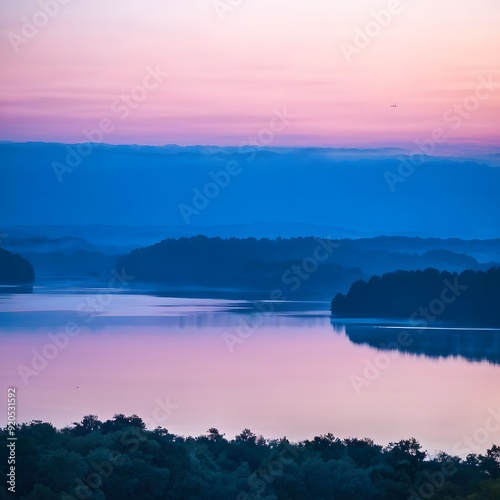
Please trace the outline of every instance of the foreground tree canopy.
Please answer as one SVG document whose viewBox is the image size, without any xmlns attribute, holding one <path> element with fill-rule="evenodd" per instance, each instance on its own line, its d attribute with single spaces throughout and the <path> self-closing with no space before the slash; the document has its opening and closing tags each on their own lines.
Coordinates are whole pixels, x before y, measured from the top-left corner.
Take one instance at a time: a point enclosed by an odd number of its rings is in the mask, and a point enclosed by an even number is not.
<svg viewBox="0 0 500 500">
<path fill-rule="evenodd" d="M 94 415 L 87 415 L 78 423 L 58 431 L 51 424 L 35 421 L 17 426 L 16 497 L 26 500 L 87 499 L 99 500 L 198 499 L 264 499 L 268 500 L 295 499 L 375 500 L 421 498 L 469 500 L 491 500 L 500 498 L 500 447 L 494 445 L 483 455 L 469 454 L 465 460 L 442 453 L 430 458 L 415 438 L 392 443 L 383 448 L 369 439 L 339 439 L 330 434 L 293 444 L 286 439 L 267 440 L 246 429 L 230 441 L 214 427 L 205 435 L 194 438 L 177 436 L 160 427 L 152 431 L 146 430 L 144 423 L 137 415 L 128 416 L 118 414 L 103 423 Z M 7 475 L 6 459 L 0 463 L 0 473 L 4 479 Z M 0 486 L 0 498 L 9 498 L 4 481 Z M 5 440 L 7 428 L 0 433 Z"/>
<path fill-rule="evenodd" d="M 459 274 L 439 271 L 435 269 L 427 269 L 423 271 L 399 271 L 387 273 L 380 277 L 374 276 L 367 282 L 361 280 L 354 283 L 346 295 L 340 293 L 332 300 L 331 309 L 335 315 L 347 317 L 384 317 L 407 318 L 413 320 L 427 322 L 437 320 L 448 320 L 466 323 L 500 325 L 500 267 L 494 267 L 486 271 L 465 271 Z"/>
<path fill-rule="evenodd" d="M 35 277 L 35 275 L 33 267 L 29 261 L 21 256 L 10 252 L 0 247 L 0 284 L 16 285 L 23 284 L 33 284 Z"/>
</svg>

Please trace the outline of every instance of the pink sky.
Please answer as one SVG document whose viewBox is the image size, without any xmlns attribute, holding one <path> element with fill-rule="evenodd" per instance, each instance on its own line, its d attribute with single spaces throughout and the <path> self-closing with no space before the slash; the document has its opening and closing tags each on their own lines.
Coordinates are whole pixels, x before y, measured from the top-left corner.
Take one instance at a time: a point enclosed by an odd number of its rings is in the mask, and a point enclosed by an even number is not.
<svg viewBox="0 0 500 500">
<path fill-rule="evenodd" d="M 497 146 L 500 129 L 500 72 L 498 57 L 500 50 L 500 3 L 496 0 L 477 0 L 473 3 L 450 0 L 392 0 L 352 2 L 325 0 L 244 0 L 219 16 L 213 0 L 166 1 L 66 0 L 55 15 L 44 15 L 38 1 L 4 2 L 0 23 L 2 74 L 0 82 L 0 140 L 85 142 L 83 130 L 98 127 L 102 119 L 110 118 L 113 130 L 103 133 L 104 143 L 179 144 L 239 144 L 268 127 L 275 109 L 285 109 L 294 117 L 270 139 L 269 145 L 394 145 L 429 139 L 436 128 L 443 128 L 447 145 L 468 142 Z M 149 66 L 169 73 L 145 91 L 139 90 Z M 25 19 L 46 23 L 34 35 L 21 41 Z M 135 91 L 141 101 L 132 100 L 127 112 L 116 112 L 122 96 Z M 390 7 L 393 11 L 384 28 L 374 17 L 374 13 Z M 355 46 L 354 36 L 361 31 L 369 33 L 367 47 Z M 454 107 L 465 103 L 470 107 L 461 118 Z M 349 61 L 344 54 L 348 43 L 356 48 Z M 479 85 L 481 98 L 474 97 Z M 228 0 L 220 0 L 218 5 L 229 4 Z M 398 108 L 389 107 L 396 100 Z"/>
</svg>

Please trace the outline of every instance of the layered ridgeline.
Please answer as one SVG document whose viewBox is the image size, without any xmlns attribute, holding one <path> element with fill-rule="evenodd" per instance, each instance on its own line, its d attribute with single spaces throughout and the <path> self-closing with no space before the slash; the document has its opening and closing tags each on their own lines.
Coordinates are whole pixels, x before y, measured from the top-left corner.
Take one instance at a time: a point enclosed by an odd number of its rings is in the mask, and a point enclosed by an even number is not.
<svg viewBox="0 0 500 500">
<path fill-rule="evenodd" d="M 0 247 L 0 285 L 28 285 L 33 283 L 35 278 L 35 273 L 32 265 L 28 260 L 21 256 L 10 252 Z"/>
<path fill-rule="evenodd" d="M 117 266 L 125 269 L 139 282 L 152 282 L 180 286 L 196 286 L 213 288 L 236 287 L 241 289 L 280 290 L 293 293 L 330 297 L 337 291 L 346 291 L 356 280 L 397 269 L 415 270 L 430 267 L 451 271 L 462 271 L 467 269 L 486 270 L 493 266 L 493 262 L 479 262 L 473 255 L 486 261 L 498 256 L 499 240 L 472 241 L 399 238 L 380 238 L 353 240 L 337 240 L 317 238 L 232 238 L 226 239 L 197 236 L 192 238 L 166 239 L 154 245 L 134 250 L 118 259 Z M 456 253 L 465 250 L 471 254 Z"/>
<path fill-rule="evenodd" d="M 352 285 L 347 294 L 337 293 L 331 304 L 332 314 L 347 317 L 404 318 L 421 322 L 440 320 L 462 322 L 466 324 L 484 324 L 500 326 L 500 267 L 494 267 L 486 271 L 465 271 L 459 274 L 429 269 L 422 271 L 398 271 L 372 277 L 369 281 L 357 281 Z"/>
<path fill-rule="evenodd" d="M 463 153 L 460 157 L 416 156 L 415 152 L 389 148 L 369 149 L 218 147 L 184 147 L 112 146 L 104 144 L 78 145 L 35 143 L 0 143 L 2 190 L 0 209 L 2 226 L 54 224 L 81 226 L 92 224 L 136 226 L 171 226 L 186 230 L 194 226 L 202 228 L 197 234 L 206 234 L 213 226 L 254 225 L 254 229 L 244 236 L 264 237 L 317 235 L 338 238 L 387 235 L 401 235 L 425 237 L 498 238 L 500 203 L 498 195 L 500 172 L 498 155 Z M 297 222 L 305 225 L 334 226 L 333 231 L 320 233 L 316 230 L 293 234 Z M 262 221 L 270 221 L 280 226 L 277 234 L 263 234 Z M 165 233 L 160 237 L 174 237 L 173 233 Z M 243 236 L 235 233 L 216 236 Z"/>
<path fill-rule="evenodd" d="M 279 249 L 279 261 L 302 260 L 313 256 L 318 243 L 315 239 L 302 236 L 314 235 L 323 238 L 326 243 L 333 238 L 337 246 L 325 262 L 337 264 L 345 269 L 358 268 L 363 271 L 363 275 L 351 273 L 353 280 L 346 284 L 346 289 L 332 287 L 329 291 L 328 298 L 336 291 L 345 290 L 357 279 L 397 270 L 411 270 L 431 268 L 456 272 L 467 270 L 486 270 L 500 263 L 500 239 L 474 240 L 403 237 L 399 236 L 349 239 L 339 237 L 340 229 L 297 224 L 287 229 L 270 223 L 255 225 L 213 226 L 208 229 L 194 226 L 175 227 L 171 226 L 104 226 L 100 225 L 78 226 L 13 226 L 0 228 L 5 234 L 0 245 L 7 250 L 23 256 L 32 263 L 38 277 L 72 277 L 107 276 L 115 266 L 117 258 L 135 249 L 154 244 L 167 237 L 171 239 L 191 238 L 202 233 L 211 238 L 220 237 L 226 239 L 234 237 L 249 240 L 238 245 L 239 250 L 246 252 L 250 246 L 262 246 L 263 261 L 267 258 L 268 238 L 272 240 L 282 237 Z M 197 257 L 204 259 L 203 249 L 207 242 L 199 238 L 191 242 L 191 250 L 200 245 Z M 289 240 L 285 245 L 282 240 Z"/>
</svg>

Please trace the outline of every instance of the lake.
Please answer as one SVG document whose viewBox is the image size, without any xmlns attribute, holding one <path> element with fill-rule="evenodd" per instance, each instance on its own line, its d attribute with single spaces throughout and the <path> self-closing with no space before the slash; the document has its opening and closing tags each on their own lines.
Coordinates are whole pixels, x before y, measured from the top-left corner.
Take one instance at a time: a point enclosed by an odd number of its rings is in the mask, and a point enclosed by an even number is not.
<svg viewBox="0 0 500 500">
<path fill-rule="evenodd" d="M 500 440 L 500 363 L 500 331 L 437 324 L 425 329 L 399 321 L 330 319 L 329 301 L 273 301 L 250 298 L 238 299 L 235 292 L 220 294 L 201 292 L 175 298 L 171 292 L 138 288 L 115 293 L 101 286 L 89 287 L 44 285 L 35 287 L 32 294 L 0 293 L 1 387 L 18 386 L 18 421 L 40 419 L 62 428 L 91 413 L 105 420 L 116 413 L 138 414 L 153 428 L 159 425 L 178 435 L 201 435 L 214 426 L 231 438 L 246 427 L 267 438 L 286 437 L 294 442 L 330 432 L 339 437 L 370 437 L 381 444 L 415 436 L 430 453 L 440 450 L 464 456 L 472 452 L 482 452 Z M 1 411 L 0 424 L 5 425 L 5 411 Z"/>
</svg>

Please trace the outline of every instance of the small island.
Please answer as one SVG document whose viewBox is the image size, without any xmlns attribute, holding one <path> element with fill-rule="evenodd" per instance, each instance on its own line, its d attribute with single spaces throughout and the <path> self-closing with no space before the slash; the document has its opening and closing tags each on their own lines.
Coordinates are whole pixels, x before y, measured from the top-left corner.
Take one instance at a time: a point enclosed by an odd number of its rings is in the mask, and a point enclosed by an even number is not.
<svg viewBox="0 0 500 500">
<path fill-rule="evenodd" d="M 33 266 L 28 260 L 21 256 L 10 252 L 0 247 L 0 285 L 33 285 L 35 278 L 35 274 Z"/>
<path fill-rule="evenodd" d="M 429 268 L 422 271 L 396 271 L 373 277 L 368 281 L 360 280 L 354 283 L 346 294 L 338 293 L 331 303 L 331 311 L 334 316 L 357 318 L 407 318 L 411 320 L 426 323 L 434 320 L 455 322 L 468 325 L 475 324 L 500 326 L 500 267 L 493 267 L 486 271 L 465 271 L 459 274 Z"/>
</svg>

